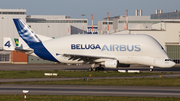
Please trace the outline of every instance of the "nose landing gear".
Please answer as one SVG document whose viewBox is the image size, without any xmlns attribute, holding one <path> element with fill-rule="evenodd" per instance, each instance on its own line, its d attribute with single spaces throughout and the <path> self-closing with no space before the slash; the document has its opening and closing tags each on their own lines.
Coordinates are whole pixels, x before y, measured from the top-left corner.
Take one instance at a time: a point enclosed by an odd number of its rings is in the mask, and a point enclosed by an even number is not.
<svg viewBox="0 0 180 101">
<path fill-rule="evenodd" d="M 153 70 L 153 66 L 150 66 L 150 72 L 154 71 Z"/>
</svg>

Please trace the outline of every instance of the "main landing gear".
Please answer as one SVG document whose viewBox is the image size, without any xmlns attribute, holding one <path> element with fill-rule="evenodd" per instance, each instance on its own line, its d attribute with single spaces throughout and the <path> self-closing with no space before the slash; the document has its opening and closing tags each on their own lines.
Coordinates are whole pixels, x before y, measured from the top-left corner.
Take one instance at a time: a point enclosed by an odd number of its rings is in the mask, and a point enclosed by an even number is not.
<svg viewBox="0 0 180 101">
<path fill-rule="evenodd" d="M 95 64 L 92 64 L 91 67 L 90 66 L 88 70 L 91 71 L 96 71 L 103 70 L 105 69 L 101 66 L 103 65 L 99 65 L 99 67 L 95 67 Z"/>
</svg>

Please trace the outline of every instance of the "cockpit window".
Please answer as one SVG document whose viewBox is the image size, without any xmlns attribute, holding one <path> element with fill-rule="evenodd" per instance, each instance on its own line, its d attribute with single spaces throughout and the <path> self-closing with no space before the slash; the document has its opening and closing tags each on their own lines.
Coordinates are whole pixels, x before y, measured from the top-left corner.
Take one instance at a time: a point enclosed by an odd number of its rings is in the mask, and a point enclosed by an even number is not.
<svg viewBox="0 0 180 101">
<path fill-rule="evenodd" d="M 162 50 L 164 50 L 164 49 L 161 45 Z"/>
<path fill-rule="evenodd" d="M 171 59 L 165 59 L 165 61 L 171 61 Z"/>
</svg>

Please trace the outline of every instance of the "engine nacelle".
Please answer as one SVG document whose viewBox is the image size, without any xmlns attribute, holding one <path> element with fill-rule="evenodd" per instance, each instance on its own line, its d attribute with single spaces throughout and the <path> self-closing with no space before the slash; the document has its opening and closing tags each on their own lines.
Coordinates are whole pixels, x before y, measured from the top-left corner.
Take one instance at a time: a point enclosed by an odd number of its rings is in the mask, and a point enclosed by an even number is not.
<svg viewBox="0 0 180 101">
<path fill-rule="evenodd" d="M 107 60 L 104 62 L 104 66 L 107 68 L 117 68 L 119 63 L 118 60 Z"/>
</svg>

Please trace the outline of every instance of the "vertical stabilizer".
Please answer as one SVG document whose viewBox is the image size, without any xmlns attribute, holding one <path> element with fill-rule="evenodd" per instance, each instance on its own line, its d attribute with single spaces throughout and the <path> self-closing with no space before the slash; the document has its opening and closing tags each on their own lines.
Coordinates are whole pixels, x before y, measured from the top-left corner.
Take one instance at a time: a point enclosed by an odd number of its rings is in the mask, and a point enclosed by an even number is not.
<svg viewBox="0 0 180 101">
<path fill-rule="evenodd" d="M 30 29 L 32 28 L 29 28 L 27 24 L 24 23 L 22 19 L 13 19 L 14 22 L 18 32 L 20 36 L 28 45 L 32 43 L 37 43 L 42 41 L 35 35 L 35 33 Z"/>
<path fill-rule="evenodd" d="M 20 37 L 21 37 L 32 50 L 33 48 L 33 52 L 39 57 L 44 59 L 53 61 L 58 62 L 54 56 L 52 54 L 46 47 L 42 42 L 31 29 L 32 28 L 29 28 L 27 24 L 22 21 L 24 20 L 20 19 L 13 19 L 14 22 Z M 45 39 L 43 40 L 49 40 L 49 38 L 45 38 L 45 37 L 41 40 Z M 24 48 L 23 44 L 22 46 L 21 44 L 20 48 Z"/>
</svg>

